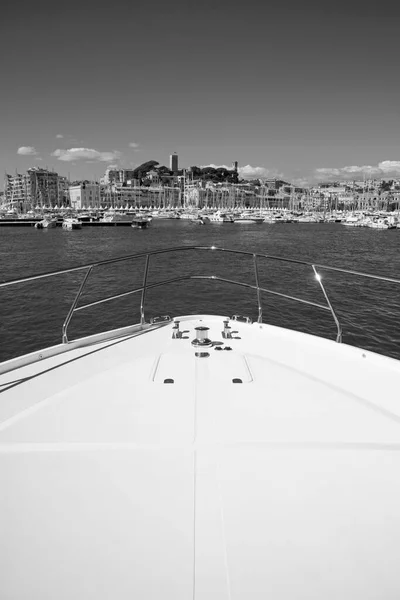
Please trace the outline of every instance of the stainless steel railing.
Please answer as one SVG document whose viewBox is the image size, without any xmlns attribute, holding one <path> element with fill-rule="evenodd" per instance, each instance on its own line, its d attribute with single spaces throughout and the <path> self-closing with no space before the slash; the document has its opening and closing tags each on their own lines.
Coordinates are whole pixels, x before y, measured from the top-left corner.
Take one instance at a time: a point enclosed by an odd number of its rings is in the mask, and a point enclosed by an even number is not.
<svg viewBox="0 0 400 600">
<path fill-rule="evenodd" d="M 211 280 L 255 290 L 257 296 L 258 316 L 257 320 L 260 324 L 263 318 L 262 301 L 262 294 L 265 293 L 280 297 L 330 312 L 336 326 L 336 340 L 339 344 L 342 340 L 342 328 L 321 278 L 320 270 L 343 273 L 396 284 L 400 284 L 400 280 L 382 276 L 294 259 L 284 258 L 271 255 L 221 248 L 213 246 L 184 246 L 182 247 L 174 247 L 115 258 L 61 270 L 29 276 L 0 283 L 1 288 L 73 272 L 84 271 L 84 277 L 69 310 L 62 327 L 62 343 L 68 343 L 67 330 L 74 313 L 94 306 L 133 294 L 141 294 L 140 305 L 140 324 L 145 326 L 145 304 L 147 291 L 165 285 L 190 280 Z M 194 251 L 218 252 L 252 257 L 254 270 L 255 285 L 213 275 L 184 275 L 148 284 L 148 278 L 151 257 L 176 252 Z M 320 287 L 326 301 L 326 305 L 283 293 L 260 286 L 258 264 L 260 258 L 310 267 Z M 145 257 L 145 264 L 142 285 L 135 289 L 105 297 L 99 300 L 78 306 L 83 291 L 92 272 L 95 267 L 113 264 Z"/>
</svg>

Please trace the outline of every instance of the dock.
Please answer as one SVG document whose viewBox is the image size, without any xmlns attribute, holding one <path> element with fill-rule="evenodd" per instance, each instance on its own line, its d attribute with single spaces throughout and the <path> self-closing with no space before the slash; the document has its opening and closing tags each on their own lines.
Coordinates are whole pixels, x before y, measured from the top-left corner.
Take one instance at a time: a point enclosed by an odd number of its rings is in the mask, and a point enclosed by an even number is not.
<svg viewBox="0 0 400 600">
<path fill-rule="evenodd" d="M 34 227 L 36 223 L 41 221 L 41 219 L 0 219 L 0 227 L 8 227 L 6 226 L 15 227 Z M 108 222 L 94 221 L 92 222 L 82 222 L 82 227 L 92 226 L 97 227 L 124 226 L 131 226 L 132 222 L 130 221 L 122 221 Z M 62 220 L 56 226 L 62 228 Z"/>
</svg>

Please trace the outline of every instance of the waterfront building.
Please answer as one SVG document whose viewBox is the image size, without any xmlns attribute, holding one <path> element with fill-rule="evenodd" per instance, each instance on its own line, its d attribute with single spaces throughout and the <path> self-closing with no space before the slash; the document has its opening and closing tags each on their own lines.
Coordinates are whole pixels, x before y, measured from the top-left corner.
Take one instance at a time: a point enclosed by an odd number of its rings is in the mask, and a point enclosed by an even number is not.
<svg viewBox="0 0 400 600">
<path fill-rule="evenodd" d="M 59 203 L 58 206 L 69 206 L 70 204 L 69 187 L 69 182 L 67 177 L 63 176 L 59 176 L 58 179 L 58 199 Z"/>
<path fill-rule="evenodd" d="M 16 173 L 15 175 L 5 174 L 5 185 L 4 192 L 6 205 L 19 211 L 24 212 L 40 207 L 41 208 L 58 206 L 63 203 L 64 195 L 64 191 L 66 187 L 66 178 L 60 176 L 55 172 L 39 168 L 31 168 L 24 174 Z"/>
<path fill-rule="evenodd" d="M 176 175 L 178 171 L 178 155 L 175 153 L 174 153 L 170 155 L 170 171 L 172 171 L 174 175 Z"/>
<path fill-rule="evenodd" d="M 160 183 L 169 187 L 173 187 L 176 186 L 182 188 L 184 183 L 186 179 L 185 175 L 170 175 L 162 174 L 160 177 Z"/>
<path fill-rule="evenodd" d="M 100 186 L 100 204 L 102 209 L 109 209 L 128 210 L 126 209 L 138 210 L 142 207 L 163 208 L 169 207 L 171 208 L 180 206 L 181 200 L 181 189 L 177 187 L 172 187 L 163 185 L 141 186 L 134 186 L 111 185 L 107 186 Z"/>
<path fill-rule="evenodd" d="M 268 179 L 263 179 L 263 185 L 264 185 L 269 189 L 274 190 L 278 190 L 283 186 L 290 186 L 290 183 L 277 178 L 266 178 Z"/>
<path fill-rule="evenodd" d="M 99 209 L 101 205 L 100 186 L 98 183 L 82 182 L 80 184 L 74 185 L 69 187 L 69 199 L 71 208 L 78 210 Z"/>
<path fill-rule="evenodd" d="M 100 180 L 100 184 L 105 185 L 119 184 L 134 185 L 138 183 L 138 182 L 135 178 L 133 169 L 124 169 L 108 168 L 105 172 L 104 176 Z"/>
<path fill-rule="evenodd" d="M 343 186 L 338 187 L 340 186 L 335 187 L 332 186 L 328 187 L 321 188 L 321 192 L 324 197 L 329 197 L 332 195 L 345 195 L 346 193 L 346 188 Z"/>
<path fill-rule="evenodd" d="M 100 184 L 107 185 L 114 183 L 119 180 L 119 172 L 117 169 L 107 168 L 104 175 L 100 180 Z"/>
<path fill-rule="evenodd" d="M 107 209 L 114 208 L 139 207 L 143 193 L 139 187 L 122 186 L 121 184 L 116 184 L 114 185 L 109 185 L 101 186 L 100 193 L 100 206 Z"/>
<path fill-rule="evenodd" d="M 4 187 L 4 200 L 5 206 L 9 209 L 17 208 L 19 210 L 25 211 L 30 209 L 31 201 L 31 189 L 28 174 L 23 174 L 15 173 L 15 175 L 5 174 Z"/>
</svg>

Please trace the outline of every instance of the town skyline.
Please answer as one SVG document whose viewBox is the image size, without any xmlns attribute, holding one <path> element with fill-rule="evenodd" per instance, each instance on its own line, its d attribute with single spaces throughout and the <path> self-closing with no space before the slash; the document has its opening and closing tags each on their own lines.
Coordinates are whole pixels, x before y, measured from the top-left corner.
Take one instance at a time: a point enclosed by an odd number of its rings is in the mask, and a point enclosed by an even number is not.
<svg viewBox="0 0 400 600">
<path fill-rule="evenodd" d="M 122 166 L 118 164 L 108 165 L 96 175 L 90 176 L 90 169 L 80 177 L 74 177 L 69 170 L 66 175 L 62 170 L 39 163 L 30 166 L 23 170 L 16 169 L 12 172 L 5 172 L 3 184 L 4 190 L 8 179 L 13 176 L 24 177 L 30 172 L 35 171 L 57 175 L 70 184 L 77 183 L 92 183 L 101 184 L 108 179 L 108 173 L 115 174 L 120 173 L 120 177 L 131 179 L 131 174 L 136 170 L 139 174 L 136 179 L 128 182 L 129 186 L 140 185 L 139 179 L 146 179 L 146 172 L 161 173 L 160 184 L 163 175 L 167 175 L 169 170 L 170 175 L 180 176 L 184 175 L 187 182 L 211 182 L 209 174 L 215 172 L 229 172 L 236 177 L 235 183 L 248 183 L 265 182 L 280 181 L 294 188 L 313 189 L 329 186 L 345 186 L 349 188 L 356 186 L 366 189 L 370 186 L 379 186 L 385 182 L 400 185 L 400 173 L 388 174 L 370 169 L 359 172 L 348 171 L 344 173 L 332 169 L 330 176 L 310 182 L 291 180 L 280 173 L 267 174 L 263 173 L 246 174 L 246 167 L 240 167 L 237 161 L 233 161 L 231 165 L 200 165 L 182 166 L 179 162 L 179 157 L 175 152 L 164 164 L 154 160 L 147 160 L 139 164 L 128 166 Z M 234 182 L 229 177 L 228 180 L 221 179 L 220 183 Z M 175 160 L 175 167 L 170 163 Z M 144 167 L 142 174 L 139 167 Z M 146 165 L 154 163 L 150 168 Z M 154 177 L 152 183 L 154 186 Z"/>
<path fill-rule="evenodd" d="M 5 172 L 22 172 L 32 166 L 45 166 L 73 179 L 98 179 L 109 165 L 130 169 L 151 158 L 167 166 L 170 153 L 178 152 L 181 166 L 230 166 L 236 159 L 239 163 L 239 175 L 244 178 L 279 177 L 299 185 L 311 185 L 323 181 L 360 179 L 364 177 L 388 179 L 400 176 L 400 85 L 395 75 L 397 50 L 396 25 L 400 9 L 393 5 L 365 6 L 358 2 L 337 2 L 333 8 L 310 2 L 262 6 L 253 0 L 239 7 L 223 1 L 215 4 L 176 1 L 173 6 L 156 1 L 151 10 L 119 0 L 110 9 L 88 2 L 80 5 L 74 1 L 55 10 L 47 0 L 30 12 L 29 18 L 18 19 L 19 3 L 7 3 L 0 26 L 3 43 L 14 50 L 2 62 L 2 81 L 6 83 L 0 101 L 3 118 L 0 147 L 0 168 Z"/>
</svg>

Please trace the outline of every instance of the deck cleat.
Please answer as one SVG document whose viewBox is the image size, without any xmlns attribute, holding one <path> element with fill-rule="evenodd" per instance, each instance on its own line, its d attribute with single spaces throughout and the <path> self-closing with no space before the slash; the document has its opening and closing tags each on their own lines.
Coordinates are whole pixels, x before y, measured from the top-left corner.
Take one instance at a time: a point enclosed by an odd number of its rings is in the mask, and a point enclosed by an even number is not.
<svg viewBox="0 0 400 600">
<path fill-rule="evenodd" d="M 182 333 L 179 328 L 180 322 L 181 321 L 174 321 L 174 324 L 172 330 L 172 338 L 175 339 L 182 339 Z"/>
<path fill-rule="evenodd" d="M 231 318 L 232 321 L 241 322 L 243 323 L 252 324 L 252 319 L 249 317 L 241 315 L 233 315 Z"/>
<path fill-rule="evenodd" d="M 168 315 L 158 315 L 160 316 L 155 316 L 151 318 L 150 319 L 150 324 L 154 324 L 166 322 L 170 322 L 171 321 L 171 317 Z"/>
<path fill-rule="evenodd" d="M 229 320 L 224 320 L 223 322 L 224 326 L 224 330 L 222 332 L 222 337 L 226 339 L 228 339 L 232 338 L 232 334 L 231 329 L 229 325 Z"/>
</svg>

